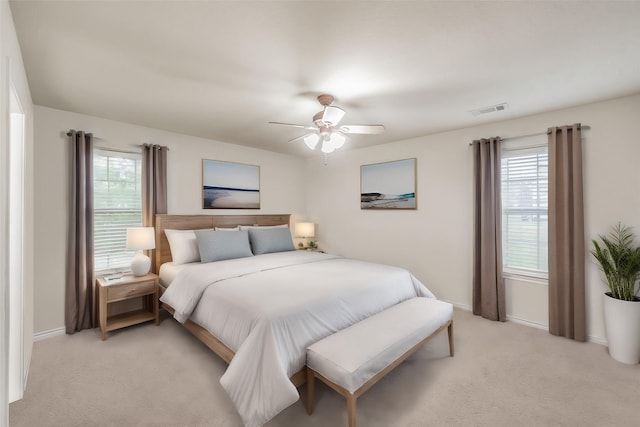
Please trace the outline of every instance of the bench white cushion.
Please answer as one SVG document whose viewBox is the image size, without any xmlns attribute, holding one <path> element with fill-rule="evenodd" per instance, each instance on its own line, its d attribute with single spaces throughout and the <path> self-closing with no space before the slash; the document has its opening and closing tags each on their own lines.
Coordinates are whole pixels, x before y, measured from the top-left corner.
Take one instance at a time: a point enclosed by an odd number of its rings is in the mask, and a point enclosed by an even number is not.
<svg viewBox="0 0 640 427">
<path fill-rule="evenodd" d="M 400 303 L 321 340 L 310 346 L 307 351 L 307 366 L 352 393 L 421 341 L 432 334 L 443 325 L 452 319 L 453 309 L 451 304 L 434 299 L 418 297 Z"/>
</svg>

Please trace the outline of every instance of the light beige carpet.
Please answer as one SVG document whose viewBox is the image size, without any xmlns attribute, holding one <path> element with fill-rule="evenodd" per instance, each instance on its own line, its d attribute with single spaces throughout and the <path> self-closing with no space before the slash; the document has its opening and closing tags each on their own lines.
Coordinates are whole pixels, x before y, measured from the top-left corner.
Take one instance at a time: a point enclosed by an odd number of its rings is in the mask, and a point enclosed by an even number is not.
<svg viewBox="0 0 640 427">
<path fill-rule="evenodd" d="M 433 340 L 361 397 L 358 402 L 358 427 L 418 426 L 640 426 L 640 365 L 622 365 L 608 356 L 606 347 L 554 337 L 543 331 L 512 323 L 495 323 L 456 309 L 454 317 L 455 358 L 448 357 L 446 333 Z M 72 336 L 61 336 L 35 343 L 25 398 L 10 405 L 10 427 L 69 426 L 242 426 L 240 419 L 218 381 L 227 365 L 164 312 L 164 320 L 159 327 L 149 323 L 114 332 L 103 343 L 97 330 L 84 331 Z M 305 408 L 306 387 L 300 389 L 303 398 L 274 418 L 267 427 L 294 426 L 346 426 L 345 400 L 322 384 L 318 384 L 315 413 L 308 417 Z"/>
</svg>

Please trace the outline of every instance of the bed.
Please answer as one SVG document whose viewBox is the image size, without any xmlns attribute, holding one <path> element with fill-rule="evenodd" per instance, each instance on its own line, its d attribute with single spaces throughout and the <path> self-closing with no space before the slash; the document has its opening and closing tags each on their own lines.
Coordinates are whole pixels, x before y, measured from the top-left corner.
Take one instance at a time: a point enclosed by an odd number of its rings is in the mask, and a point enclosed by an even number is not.
<svg viewBox="0 0 640 427">
<path fill-rule="evenodd" d="M 272 226 L 289 227 L 290 215 L 157 215 L 156 220 L 156 269 L 161 274 L 162 306 L 198 338 L 230 365 L 220 381 L 247 427 L 261 426 L 300 398 L 296 388 L 306 382 L 306 347 L 321 339 L 405 300 L 415 297 L 436 298 L 429 290 L 405 269 L 348 259 L 335 255 L 304 251 L 260 251 L 261 243 L 254 236 L 289 233 L 288 228 L 283 231 L 268 231 Z M 255 255 L 212 262 L 196 262 L 173 265 L 167 234 L 177 230 L 228 229 L 239 226 L 262 226 L 248 230 Z M 225 233 L 215 232 L 218 237 L 231 235 Z"/>
<path fill-rule="evenodd" d="M 290 214 L 274 215 L 180 215 L 156 214 L 155 234 L 156 248 L 153 255 L 155 264 L 155 273 L 160 275 L 160 270 L 163 264 L 173 262 L 169 242 L 165 233 L 165 229 L 186 230 L 221 228 L 233 228 L 241 225 L 250 226 L 260 226 L 289 225 Z M 182 325 L 206 345 L 227 363 L 231 362 L 235 353 L 204 328 L 189 319 Z M 306 371 L 302 369 L 291 378 L 292 383 L 299 386 L 306 382 Z M 161 307 L 173 315 L 174 311 L 172 307 L 165 303 L 161 303 Z M 160 281 L 160 293 L 163 294 L 166 288 L 166 284 Z"/>
</svg>

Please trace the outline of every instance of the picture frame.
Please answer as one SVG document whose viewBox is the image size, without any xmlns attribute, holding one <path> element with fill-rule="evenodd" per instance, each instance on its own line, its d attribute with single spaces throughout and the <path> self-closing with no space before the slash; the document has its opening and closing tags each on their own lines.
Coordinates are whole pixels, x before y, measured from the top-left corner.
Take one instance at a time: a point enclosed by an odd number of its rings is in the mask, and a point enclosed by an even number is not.
<svg viewBox="0 0 640 427">
<path fill-rule="evenodd" d="M 417 158 L 399 160 L 365 165 L 361 165 L 361 188 L 360 201 L 362 210 L 417 210 L 417 183 L 416 176 Z"/>
<path fill-rule="evenodd" d="M 203 159 L 202 168 L 202 195 L 203 209 L 260 209 L 260 166 L 216 160 Z"/>
</svg>

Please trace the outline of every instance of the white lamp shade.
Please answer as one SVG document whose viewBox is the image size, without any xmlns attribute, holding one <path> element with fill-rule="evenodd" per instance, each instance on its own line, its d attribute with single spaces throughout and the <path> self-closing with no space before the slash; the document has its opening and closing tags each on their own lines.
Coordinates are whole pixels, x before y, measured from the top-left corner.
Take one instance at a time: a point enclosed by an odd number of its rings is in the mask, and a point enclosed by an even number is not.
<svg viewBox="0 0 640 427">
<path fill-rule="evenodd" d="M 127 228 L 126 249 L 129 250 L 144 250 L 155 249 L 155 233 L 153 227 L 135 227 L 131 228 Z"/>
<path fill-rule="evenodd" d="M 346 140 L 346 138 L 343 134 L 339 133 L 332 133 L 330 139 L 334 149 L 338 149 L 343 146 Z"/>
<path fill-rule="evenodd" d="M 334 144 L 329 140 L 325 140 L 322 142 L 321 151 L 326 154 L 332 153 L 335 149 Z"/>
<path fill-rule="evenodd" d="M 315 224 L 307 222 L 301 222 L 295 224 L 294 233 L 296 237 L 300 237 L 309 238 L 315 236 Z"/>
<path fill-rule="evenodd" d="M 315 134 L 310 134 L 306 136 L 303 138 L 305 143 L 309 149 L 314 150 L 320 138 L 319 135 L 314 133 Z"/>
</svg>

